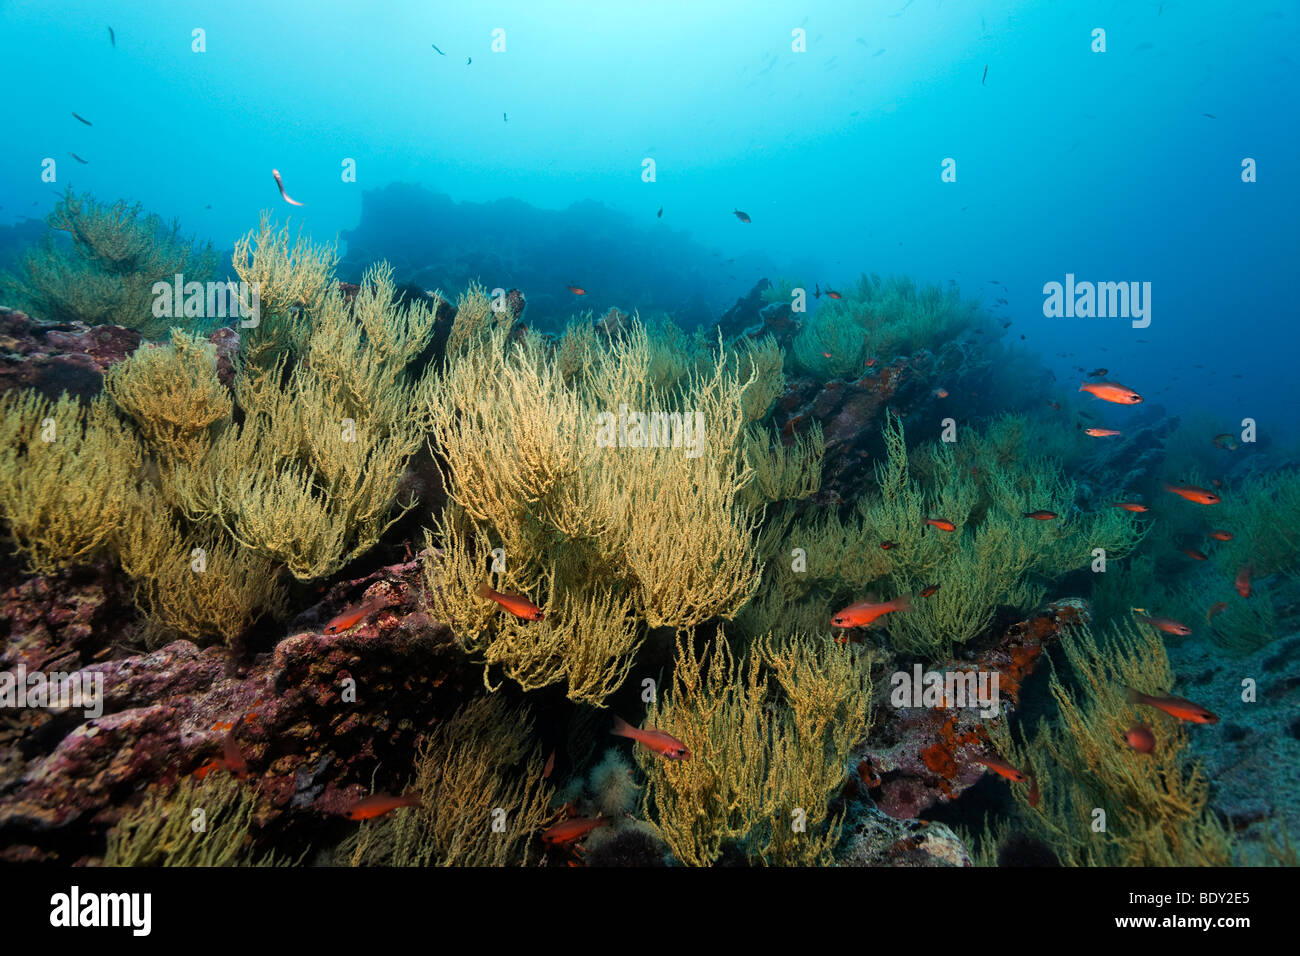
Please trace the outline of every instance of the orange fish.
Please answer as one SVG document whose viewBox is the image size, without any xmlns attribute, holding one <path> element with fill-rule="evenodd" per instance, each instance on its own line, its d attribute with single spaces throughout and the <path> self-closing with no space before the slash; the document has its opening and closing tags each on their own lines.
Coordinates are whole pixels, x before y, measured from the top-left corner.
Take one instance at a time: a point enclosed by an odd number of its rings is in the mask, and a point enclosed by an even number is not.
<svg viewBox="0 0 1300 956">
<path fill-rule="evenodd" d="M 940 586 L 938 583 L 924 588 L 920 593 L 920 597 L 928 597 L 933 595 L 938 592 Z"/>
<path fill-rule="evenodd" d="M 1225 601 L 1214 602 L 1207 610 L 1206 615 L 1206 621 L 1208 625 L 1213 617 L 1227 609 L 1229 605 Z"/>
<path fill-rule="evenodd" d="M 1057 513 L 1045 510 L 1037 510 L 1031 512 L 1023 513 L 1022 517 L 1029 518 L 1041 521 L 1052 520 L 1059 517 Z"/>
<path fill-rule="evenodd" d="M 1078 391 L 1088 392 L 1101 399 L 1112 403 L 1129 405 L 1142 403 L 1143 399 L 1140 395 L 1131 389 L 1117 383 L 1109 382 L 1083 382 Z"/>
<path fill-rule="evenodd" d="M 737 209 L 734 211 L 734 215 L 744 223 L 750 223 L 751 219 L 748 214 L 747 214 Z"/>
<path fill-rule="evenodd" d="M 864 786 L 870 789 L 879 786 L 882 782 L 881 778 L 875 773 L 869 760 L 862 760 L 857 767 L 857 773 Z"/>
<path fill-rule="evenodd" d="M 400 796 L 395 796 L 383 793 L 378 793 L 361 799 L 352 805 L 347 812 L 347 818 L 356 821 L 371 819 L 385 814 L 399 808 L 420 806 L 422 798 L 418 792 L 413 792 Z"/>
<path fill-rule="evenodd" d="M 1229 541 L 1233 539 L 1233 534 L 1226 530 L 1220 529 L 1216 529 L 1208 532 L 1208 537 L 1220 541 Z"/>
<path fill-rule="evenodd" d="M 496 602 L 515 616 L 525 620 L 538 621 L 544 620 L 544 613 L 539 607 L 521 595 L 500 593 L 492 589 L 489 584 L 485 582 L 479 588 L 479 596 Z"/>
<path fill-rule="evenodd" d="M 1234 586 L 1240 596 L 1244 598 L 1250 597 L 1252 592 L 1251 579 L 1253 572 L 1253 563 L 1244 565 L 1239 569 L 1234 582 Z"/>
<path fill-rule="evenodd" d="M 199 780 L 203 780 L 206 776 L 214 770 L 223 768 L 224 764 L 221 758 L 214 758 L 196 769 L 193 773 L 193 777 Z"/>
<path fill-rule="evenodd" d="M 824 351 L 821 353 L 823 357 L 829 359 L 833 357 L 831 352 Z"/>
<path fill-rule="evenodd" d="M 379 598 L 374 598 L 354 607 L 344 611 L 329 621 L 322 630 L 324 634 L 332 635 L 341 633 L 354 627 L 373 612 L 387 606 L 387 601 Z"/>
<path fill-rule="evenodd" d="M 880 544 L 881 550 L 891 550 L 897 548 L 897 543 L 890 541 L 885 541 Z"/>
<path fill-rule="evenodd" d="M 974 757 L 973 762 L 983 765 L 1003 777 L 1014 782 L 1023 782 L 1028 779 L 1027 775 L 998 757 Z"/>
<path fill-rule="evenodd" d="M 946 532 L 954 532 L 956 528 L 955 524 L 949 520 L 940 518 L 925 518 L 924 523 Z"/>
<path fill-rule="evenodd" d="M 1146 616 L 1144 608 L 1134 608 L 1133 610 L 1139 619 L 1150 626 L 1166 633 L 1182 636 L 1190 635 L 1192 632 L 1191 628 L 1184 624 L 1171 618 Z"/>
<path fill-rule="evenodd" d="M 1124 734 L 1125 741 L 1136 751 L 1143 754 L 1149 754 L 1154 750 L 1156 741 L 1153 733 L 1150 728 L 1143 724 L 1137 724 Z"/>
<path fill-rule="evenodd" d="M 1218 717 L 1199 705 L 1179 697 L 1156 697 L 1144 694 L 1132 688 L 1127 688 L 1127 699 L 1131 702 L 1154 707 L 1178 719 L 1190 722 L 1212 724 L 1218 722 Z"/>
<path fill-rule="evenodd" d="M 556 751 L 552 750 L 545 764 L 542 775 L 542 779 L 548 779 L 553 771 L 555 762 Z"/>
<path fill-rule="evenodd" d="M 610 820 L 606 817 L 588 818 L 579 817 L 563 821 L 552 826 L 542 833 L 541 838 L 544 844 L 550 847 L 562 846 L 576 842 L 598 828 L 609 824 Z"/>
<path fill-rule="evenodd" d="M 866 360 L 865 365 L 867 367 L 874 367 L 877 363 L 877 359 L 873 357 Z"/>
<path fill-rule="evenodd" d="M 1211 491 L 1193 485 L 1175 486 L 1166 482 L 1162 485 L 1166 491 L 1180 496 L 1189 501 L 1204 505 L 1213 505 L 1221 502 L 1220 496 Z"/>
<path fill-rule="evenodd" d="M 582 296 L 586 295 L 586 290 L 575 285 L 567 285 L 566 288 L 571 292 L 576 295 Z"/>
<path fill-rule="evenodd" d="M 290 204 L 298 206 L 304 206 L 305 204 L 295 200 L 288 196 L 283 185 L 281 177 L 277 170 L 273 169 L 273 175 L 283 199 Z"/>
<path fill-rule="evenodd" d="M 892 612 L 910 610 L 910 599 L 906 594 L 889 601 L 878 603 L 864 601 L 848 606 L 836 614 L 831 620 L 832 626 L 844 628 L 868 626 L 879 617 Z"/>
<path fill-rule="evenodd" d="M 943 399 L 947 398 L 949 394 L 947 390 L 943 388 L 939 388 L 933 391 L 934 398 Z"/>
<path fill-rule="evenodd" d="M 1121 508 L 1127 511 L 1138 513 L 1146 513 L 1149 509 L 1147 506 L 1138 502 L 1120 502 L 1114 504 L 1113 507 Z"/>
<path fill-rule="evenodd" d="M 1091 427 L 1083 430 L 1085 434 L 1094 437 L 1108 437 L 1117 436 L 1121 434 L 1120 430 Z"/>
<path fill-rule="evenodd" d="M 1196 549 L 1190 548 L 1182 548 L 1182 552 L 1191 558 L 1198 561 L 1203 561 L 1207 560 L 1207 556 L 1202 552 Z"/>
<path fill-rule="evenodd" d="M 829 289 L 825 290 L 825 294 L 832 299 L 840 300 L 843 296 L 839 293 Z"/>
<path fill-rule="evenodd" d="M 633 727 L 615 714 L 612 734 L 634 740 L 666 758 L 673 760 L 690 760 L 691 754 L 686 745 L 668 733 L 654 729 L 643 730 Z"/>
</svg>

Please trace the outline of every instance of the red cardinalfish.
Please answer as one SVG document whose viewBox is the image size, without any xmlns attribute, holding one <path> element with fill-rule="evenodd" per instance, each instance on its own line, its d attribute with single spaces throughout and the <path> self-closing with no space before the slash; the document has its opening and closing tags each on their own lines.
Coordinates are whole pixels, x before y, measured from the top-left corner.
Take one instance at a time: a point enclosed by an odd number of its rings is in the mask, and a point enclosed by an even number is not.
<svg viewBox="0 0 1300 956">
<path fill-rule="evenodd" d="M 614 724 L 611 730 L 612 734 L 634 740 L 667 759 L 676 760 L 690 759 L 691 753 L 684 743 L 667 733 L 659 730 L 634 728 L 615 714 Z"/>
<path fill-rule="evenodd" d="M 973 762 L 983 765 L 999 775 L 1014 782 L 1025 782 L 1028 778 L 1026 774 L 998 757 L 974 757 Z"/>
<path fill-rule="evenodd" d="M 572 293 L 579 296 L 584 296 L 587 294 L 585 289 L 574 284 L 570 284 L 565 287 Z"/>
<path fill-rule="evenodd" d="M 605 817 L 587 818 L 578 817 L 560 822 L 550 827 L 541 834 L 541 838 L 544 844 L 549 847 L 564 846 L 576 842 L 598 828 L 609 824 L 610 819 Z"/>
<path fill-rule="evenodd" d="M 323 629 L 323 633 L 330 635 L 338 634 L 353 628 L 372 613 L 388 606 L 389 602 L 387 598 L 376 596 L 353 607 L 345 610 L 327 623 Z"/>
<path fill-rule="evenodd" d="M 1157 697 L 1145 694 L 1132 688 L 1125 688 L 1128 702 L 1154 707 L 1180 720 L 1197 723 L 1210 724 L 1217 723 L 1220 718 L 1199 705 L 1182 698 L 1173 696 Z"/>
<path fill-rule="evenodd" d="M 479 587 L 478 596 L 494 601 L 509 612 L 522 619 L 532 621 L 539 621 L 544 620 L 544 612 L 536 605 L 521 595 L 500 593 L 493 589 L 485 582 Z"/>
<path fill-rule="evenodd" d="M 1153 752 L 1156 743 L 1154 735 L 1150 728 L 1143 724 L 1139 723 L 1127 731 L 1124 735 L 1125 740 L 1131 748 L 1140 753 L 1149 754 Z"/>
<path fill-rule="evenodd" d="M 1234 536 L 1231 532 L 1223 529 L 1215 529 L 1208 532 L 1208 537 L 1215 540 L 1224 542 L 1232 540 Z"/>
<path fill-rule="evenodd" d="M 1053 520 L 1059 517 L 1057 513 L 1047 510 L 1039 510 L 1023 513 L 1021 517 L 1042 521 Z"/>
<path fill-rule="evenodd" d="M 1209 624 L 1214 616 L 1228 609 L 1229 605 L 1226 602 L 1220 601 L 1214 603 L 1207 609 L 1206 616 L 1206 623 Z"/>
<path fill-rule="evenodd" d="M 889 601 L 876 603 L 864 601 L 853 604 L 839 611 L 831 620 L 832 626 L 844 628 L 859 627 L 866 627 L 885 614 L 910 610 L 910 599 L 908 595 L 902 595 Z"/>
<path fill-rule="evenodd" d="M 1121 431 L 1113 429 L 1091 427 L 1083 430 L 1086 435 L 1093 437 L 1111 437 L 1120 435 Z"/>
<path fill-rule="evenodd" d="M 1138 502 L 1125 501 L 1116 503 L 1112 506 L 1119 508 L 1135 513 L 1144 513 L 1149 510 L 1148 506 Z"/>
<path fill-rule="evenodd" d="M 298 206 L 306 205 L 289 197 L 285 190 L 281 177 L 277 169 L 272 169 L 273 175 L 283 199 L 290 204 Z"/>
<path fill-rule="evenodd" d="M 1197 486 L 1187 485 L 1175 486 L 1166 482 L 1162 485 L 1165 491 L 1178 495 L 1189 501 L 1204 505 L 1213 505 L 1221 502 L 1220 496 L 1213 492 Z"/>
<path fill-rule="evenodd" d="M 948 519 L 938 518 L 924 518 L 924 524 L 929 525 L 946 532 L 955 532 L 957 526 Z"/>
<path fill-rule="evenodd" d="M 417 791 L 399 796 L 379 793 L 360 799 L 347 810 L 347 818 L 356 821 L 368 820 L 385 814 L 399 808 L 421 806 L 422 796 Z"/>
<path fill-rule="evenodd" d="M 1143 398 L 1133 390 L 1118 383 L 1110 382 L 1083 382 L 1080 386 L 1079 391 L 1089 393 L 1107 402 L 1129 405 L 1143 403 Z"/>
<path fill-rule="evenodd" d="M 1186 636 L 1192 633 L 1191 628 L 1179 621 L 1165 617 L 1153 617 L 1147 616 L 1144 608 L 1132 608 L 1138 619 L 1156 629 L 1173 635 Z"/>
<path fill-rule="evenodd" d="M 1251 581 L 1251 577 L 1253 573 L 1253 563 L 1242 566 L 1239 570 L 1234 581 L 1235 588 L 1240 596 L 1244 598 L 1250 597 L 1252 592 Z"/>
</svg>

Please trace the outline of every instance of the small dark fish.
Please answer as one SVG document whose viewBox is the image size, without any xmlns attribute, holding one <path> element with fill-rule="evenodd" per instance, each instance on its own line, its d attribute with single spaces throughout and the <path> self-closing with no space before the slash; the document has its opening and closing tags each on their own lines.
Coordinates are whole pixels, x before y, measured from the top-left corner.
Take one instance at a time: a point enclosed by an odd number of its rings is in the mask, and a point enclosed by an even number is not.
<svg viewBox="0 0 1300 956">
<path fill-rule="evenodd" d="M 73 159 L 82 164 L 88 164 L 88 161 L 83 159 L 76 154 L 71 152 L 68 153 Z"/>
<path fill-rule="evenodd" d="M 508 117 L 506 112 L 503 112 L 503 122 L 508 122 Z"/>
<path fill-rule="evenodd" d="M 1087 373 L 1087 377 L 1105 377 L 1108 373 L 1108 369 L 1104 368 L 1099 368 Z"/>
<path fill-rule="evenodd" d="M 738 218 L 744 223 L 750 223 L 751 219 L 749 215 L 737 209 L 733 211 L 737 218 Z"/>
<path fill-rule="evenodd" d="M 112 27 L 110 26 L 107 27 L 110 38 L 111 45 L 115 48 L 116 44 L 115 39 L 115 34 Z"/>
<path fill-rule="evenodd" d="M 1203 113 L 1202 116 L 1208 118 L 1212 119 L 1216 119 L 1217 117 L 1213 114 L 1207 113 Z"/>
<path fill-rule="evenodd" d="M 657 214 L 657 218 L 662 218 L 663 211 L 663 207 L 661 206 L 658 211 Z"/>
<path fill-rule="evenodd" d="M 880 55 L 886 52 L 886 48 L 881 48 L 875 52 L 872 56 L 875 57 Z"/>
<path fill-rule="evenodd" d="M 445 53 L 439 48 L 435 44 L 431 44 L 431 47 L 439 54 L 445 56 Z"/>
<path fill-rule="evenodd" d="M 938 592 L 940 585 L 936 584 L 927 587 L 920 592 L 920 597 L 928 597 L 933 595 Z"/>
<path fill-rule="evenodd" d="M 884 550 L 891 550 L 897 547 L 897 543 L 890 541 L 886 541 L 881 543 L 880 547 Z"/>
<path fill-rule="evenodd" d="M 209 204 L 205 206 L 206 211 L 207 210 L 211 210 L 212 208 L 211 204 Z"/>
<path fill-rule="evenodd" d="M 472 57 L 467 57 L 467 65 L 471 65 L 472 63 Z"/>
<path fill-rule="evenodd" d="M 986 81 L 988 69 L 987 64 L 984 68 L 982 79 L 982 85 L 986 87 Z"/>
<path fill-rule="evenodd" d="M 94 126 L 91 122 L 78 114 L 74 112 L 72 112 L 73 117 L 84 124 L 88 126 Z"/>
</svg>

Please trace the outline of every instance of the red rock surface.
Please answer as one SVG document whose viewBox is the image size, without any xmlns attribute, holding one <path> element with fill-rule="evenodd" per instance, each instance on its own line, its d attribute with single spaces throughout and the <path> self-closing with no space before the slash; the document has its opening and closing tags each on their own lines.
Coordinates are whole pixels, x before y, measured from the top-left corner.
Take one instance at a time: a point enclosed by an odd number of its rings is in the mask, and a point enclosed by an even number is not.
<svg viewBox="0 0 1300 956">
<path fill-rule="evenodd" d="M 0 727 L 14 744 L 12 757 L 0 769 L 0 860 L 57 859 L 69 831 L 84 836 L 110 827 L 148 784 L 189 773 L 221 754 L 226 733 L 232 733 L 249 770 L 248 784 L 259 788 L 258 816 L 264 823 L 291 809 L 326 817 L 338 815 L 370 788 L 377 767 L 380 785 L 400 786 L 422 730 L 475 690 L 481 677 L 456 648 L 446 627 L 430 620 L 423 610 L 422 573 L 416 560 L 332 587 L 319 604 L 300 615 L 272 651 L 241 662 L 225 647 L 200 648 L 179 640 L 157 650 L 84 665 L 85 672 L 104 675 L 103 715 L 89 720 L 83 714 L 21 708 L 0 712 Z M 71 668 L 88 647 L 111 645 L 120 617 L 104 619 L 98 603 L 72 588 L 51 599 L 44 579 L 33 579 L 5 593 L 6 601 L 36 608 L 13 622 L 6 662 L 16 658 Z M 388 604 L 345 633 L 326 635 L 323 626 L 342 610 L 379 598 Z M 343 692 L 349 679 L 355 682 L 355 702 L 345 701 Z"/>
<path fill-rule="evenodd" d="M 977 708 L 935 707 L 894 708 L 888 705 L 888 686 L 884 687 L 886 715 L 874 725 L 870 740 L 854 752 L 853 762 L 866 761 L 879 785 L 868 789 L 879 808 L 892 817 L 907 819 L 919 817 L 927 808 L 954 800 L 989 771 L 973 759 L 996 755 L 989 746 L 988 721 L 1007 718 L 1018 706 L 1021 686 L 1034 670 L 1045 647 L 1073 623 L 1086 622 L 1089 612 L 1085 602 L 1075 599 L 1056 602 L 1007 629 L 999 641 L 973 657 L 923 668 L 941 673 L 956 671 L 988 671 L 997 673 L 1001 717 L 983 718 Z"/>
</svg>

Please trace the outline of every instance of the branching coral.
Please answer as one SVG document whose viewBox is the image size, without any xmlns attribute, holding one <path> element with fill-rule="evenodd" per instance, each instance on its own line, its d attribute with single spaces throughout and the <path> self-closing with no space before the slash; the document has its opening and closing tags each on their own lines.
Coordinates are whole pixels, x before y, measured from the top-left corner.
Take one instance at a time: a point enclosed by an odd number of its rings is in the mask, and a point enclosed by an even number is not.
<svg viewBox="0 0 1300 956">
<path fill-rule="evenodd" d="M 169 512 L 154 492 L 145 489 L 134 504 L 121 535 L 120 556 L 123 568 L 133 579 L 137 604 L 146 612 L 151 626 L 150 644 L 177 633 L 198 640 L 217 639 L 230 644 L 255 621 L 265 615 L 284 616 L 285 596 L 276 565 L 260 553 L 243 548 L 221 536 L 186 539 L 169 516 Z"/>
<path fill-rule="evenodd" d="M 687 372 L 679 385 L 662 391 L 650 338 L 635 320 L 627 333 L 601 348 L 588 343 L 584 370 L 567 374 L 555 355 L 533 334 L 512 342 L 505 327 L 489 330 L 478 346 L 451 357 L 441 382 L 427 393 L 436 446 L 446 462 L 452 500 L 429 564 L 430 592 L 466 646 L 529 688 L 567 680 L 570 698 L 597 703 L 621 681 L 644 627 L 690 627 L 713 616 L 730 617 L 750 598 L 760 573 L 753 522 L 738 499 L 752 472 L 742 463 L 743 396 L 753 377 L 742 379 L 730 354 L 720 350 L 706 369 Z M 496 589 L 524 593 L 546 609 L 545 621 L 521 623 L 477 596 L 488 554 L 499 547 L 505 554 Z M 626 440 L 632 426 L 640 437 Z"/>
<path fill-rule="evenodd" d="M 192 337 L 174 328 L 170 347 L 141 346 L 131 358 L 112 367 L 105 376 L 104 389 L 118 407 L 128 415 L 141 435 L 160 457 L 168 461 L 193 461 L 204 454 L 215 427 L 230 420 L 233 404 L 229 392 L 218 379 L 215 348 L 199 336 Z"/>
<path fill-rule="evenodd" d="M 68 189 L 46 221 L 53 232 L 66 234 L 71 245 L 56 243 L 52 237 L 28 253 L 17 275 L 6 276 L 3 284 L 17 305 L 40 319 L 53 323 L 80 321 L 89 325 L 113 323 L 140 330 L 147 339 L 166 334 L 172 318 L 154 317 L 152 285 L 160 281 L 171 283 L 176 273 L 184 276 L 186 282 L 206 282 L 214 276 L 218 258 L 210 243 L 199 247 L 181 238 L 178 223 L 166 228 L 156 215 L 142 216 L 142 206 L 119 201 L 109 206 L 97 202 L 87 194 L 78 196 Z"/>
<path fill-rule="evenodd" d="M 917 288 L 913 280 L 897 277 L 881 280 L 880 276 L 862 277 L 853 291 L 845 293 L 843 299 L 824 301 L 793 341 L 794 357 L 799 366 L 816 377 L 826 379 L 860 374 L 867 359 L 873 356 L 885 360 L 944 342 L 974 322 L 979 312 L 976 303 L 962 300 L 955 286 Z"/>
<path fill-rule="evenodd" d="M 434 312 L 420 302 L 400 306 L 388 267 L 372 267 L 352 300 L 330 278 L 334 253 L 273 229 L 267 218 L 238 244 L 236 263 L 245 279 L 263 285 L 263 322 L 244 331 L 232 395 L 218 380 L 215 351 L 209 343 L 175 329 L 169 346 L 145 346 L 106 375 L 104 396 L 86 410 L 69 398 L 53 404 L 29 392 L 0 397 L 0 511 L 33 570 L 44 571 L 86 559 L 104 547 L 116 552 L 135 585 L 137 601 L 149 617 L 153 638 L 174 635 L 232 641 L 260 616 L 284 612 L 283 568 L 303 581 L 327 577 L 370 548 L 414 501 L 397 502 L 399 481 L 427 426 L 422 410 L 432 378 L 413 376 L 407 368 L 433 338 Z"/>
<path fill-rule="evenodd" d="M 88 409 L 66 395 L 54 403 L 31 391 L 0 394 L 0 510 L 16 547 L 33 573 L 50 573 L 64 565 L 85 561 L 115 540 L 129 512 L 125 493 L 133 487 L 143 459 L 138 441 L 116 419 L 105 400 L 97 399 Z"/>
<path fill-rule="evenodd" d="M 749 507 L 756 508 L 775 502 L 802 500 L 816 493 L 821 485 L 821 465 L 825 452 L 825 443 L 820 425 L 815 423 L 806 435 L 797 436 L 793 446 L 783 445 L 778 434 L 755 428 L 746 431 L 745 460 L 754 475 L 753 481 L 746 486 L 742 497 Z"/>
<path fill-rule="evenodd" d="M 778 572 L 775 578 L 789 600 L 798 599 L 801 588 L 812 599 L 858 598 L 871 593 L 893 596 L 939 587 L 905 613 L 891 615 L 886 624 L 892 648 L 939 658 L 986 629 L 999 605 L 1028 609 L 1042 599 L 1044 588 L 1037 578 L 1053 578 L 1088 564 L 1097 548 L 1105 549 L 1109 561 L 1124 557 L 1142 537 L 1134 516 L 1114 508 L 1090 515 L 1075 510 L 1073 485 L 1053 462 L 1043 459 L 961 466 L 950 443 L 924 445 L 909 458 L 901 420 L 891 413 L 883 429 L 888 458 L 876 468 L 878 492 L 857 501 L 857 518 L 844 523 L 833 512 L 789 531 L 786 551 L 798 547 L 806 551 L 807 567 L 803 573 Z M 1023 514 L 1039 508 L 1058 513 L 1056 521 L 1034 521 Z M 956 530 L 947 533 L 925 524 L 928 517 L 952 522 Z M 913 478 L 913 471 L 927 476 L 925 483 Z"/>
<path fill-rule="evenodd" d="M 739 843 L 752 861 L 780 865 L 826 863 L 839 837 L 839 820 L 828 820 L 827 802 L 842 783 L 849 748 L 868 733 L 869 678 L 852 652 L 827 641 L 796 636 L 784 640 L 762 639 L 752 644 L 746 660 L 739 663 L 720 633 L 707 654 L 699 655 L 688 635 L 679 634 L 671 692 L 649 707 L 644 725 L 673 734 L 693 750 L 689 761 L 668 761 L 640 748 L 636 757 L 646 776 L 646 810 L 677 858 L 688 865 L 709 866 L 719 859 L 728 843 Z"/>
<path fill-rule="evenodd" d="M 185 777 L 171 793 L 152 790 L 139 808 L 124 815 L 109 835 L 104 865 L 111 867 L 279 866 L 274 856 L 255 858 L 250 850 L 249 843 L 254 806 L 254 794 L 228 774 L 219 773 L 208 776 L 200 783 Z"/>
<path fill-rule="evenodd" d="M 530 840 L 549 820 L 550 787 L 542 780 L 543 763 L 532 732 L 531 720 L 524 711 L 510 708 L 497 696 L 470 701 L 455 717 L 431 730 L 417 757 L 414 790 L 423 796 L 422 806 L 366 824 L 346 848 L 354 865 L 439 866 L 502 866 L 527 863 Z"/>
<path fill-rule="evenodd" d="M 1004 726 L 991 725 L 991 737 L 999 752 L 1015 765 L 1036 775 L 1040 797 L 1037 806 L 1029 806 L 1030 788 L 1012 788 L 1030 832 L 1050 846 L 1065 865 L 1154 866 L 1229 865 L 1234 853 L 1232 837 L 1208 808 L 1209 781 L 1190 755 L 1189 733 L 1200 731 L 1149 707 L 1128 702 L 1126 686 L 1153 695 L 1167 695 L 1173 686 L 1173 675 L 1159 635 L 1154 630 L 1130 624 L 1116 628 L 1101 642 L 1085 626 L 1071 631 L 1061 640 L 1069 666 L 1069 679 L 1054 671 L 1050 687 L 1060 713 L 1055 723 L 1040 725 L 1026 745 L 1018 744 Z M 1156 740 L 1152 753 L 1142 753 L 1126 744 L 1124 734 L 1140 723 L 1148 725 Z"/>
</svg>

